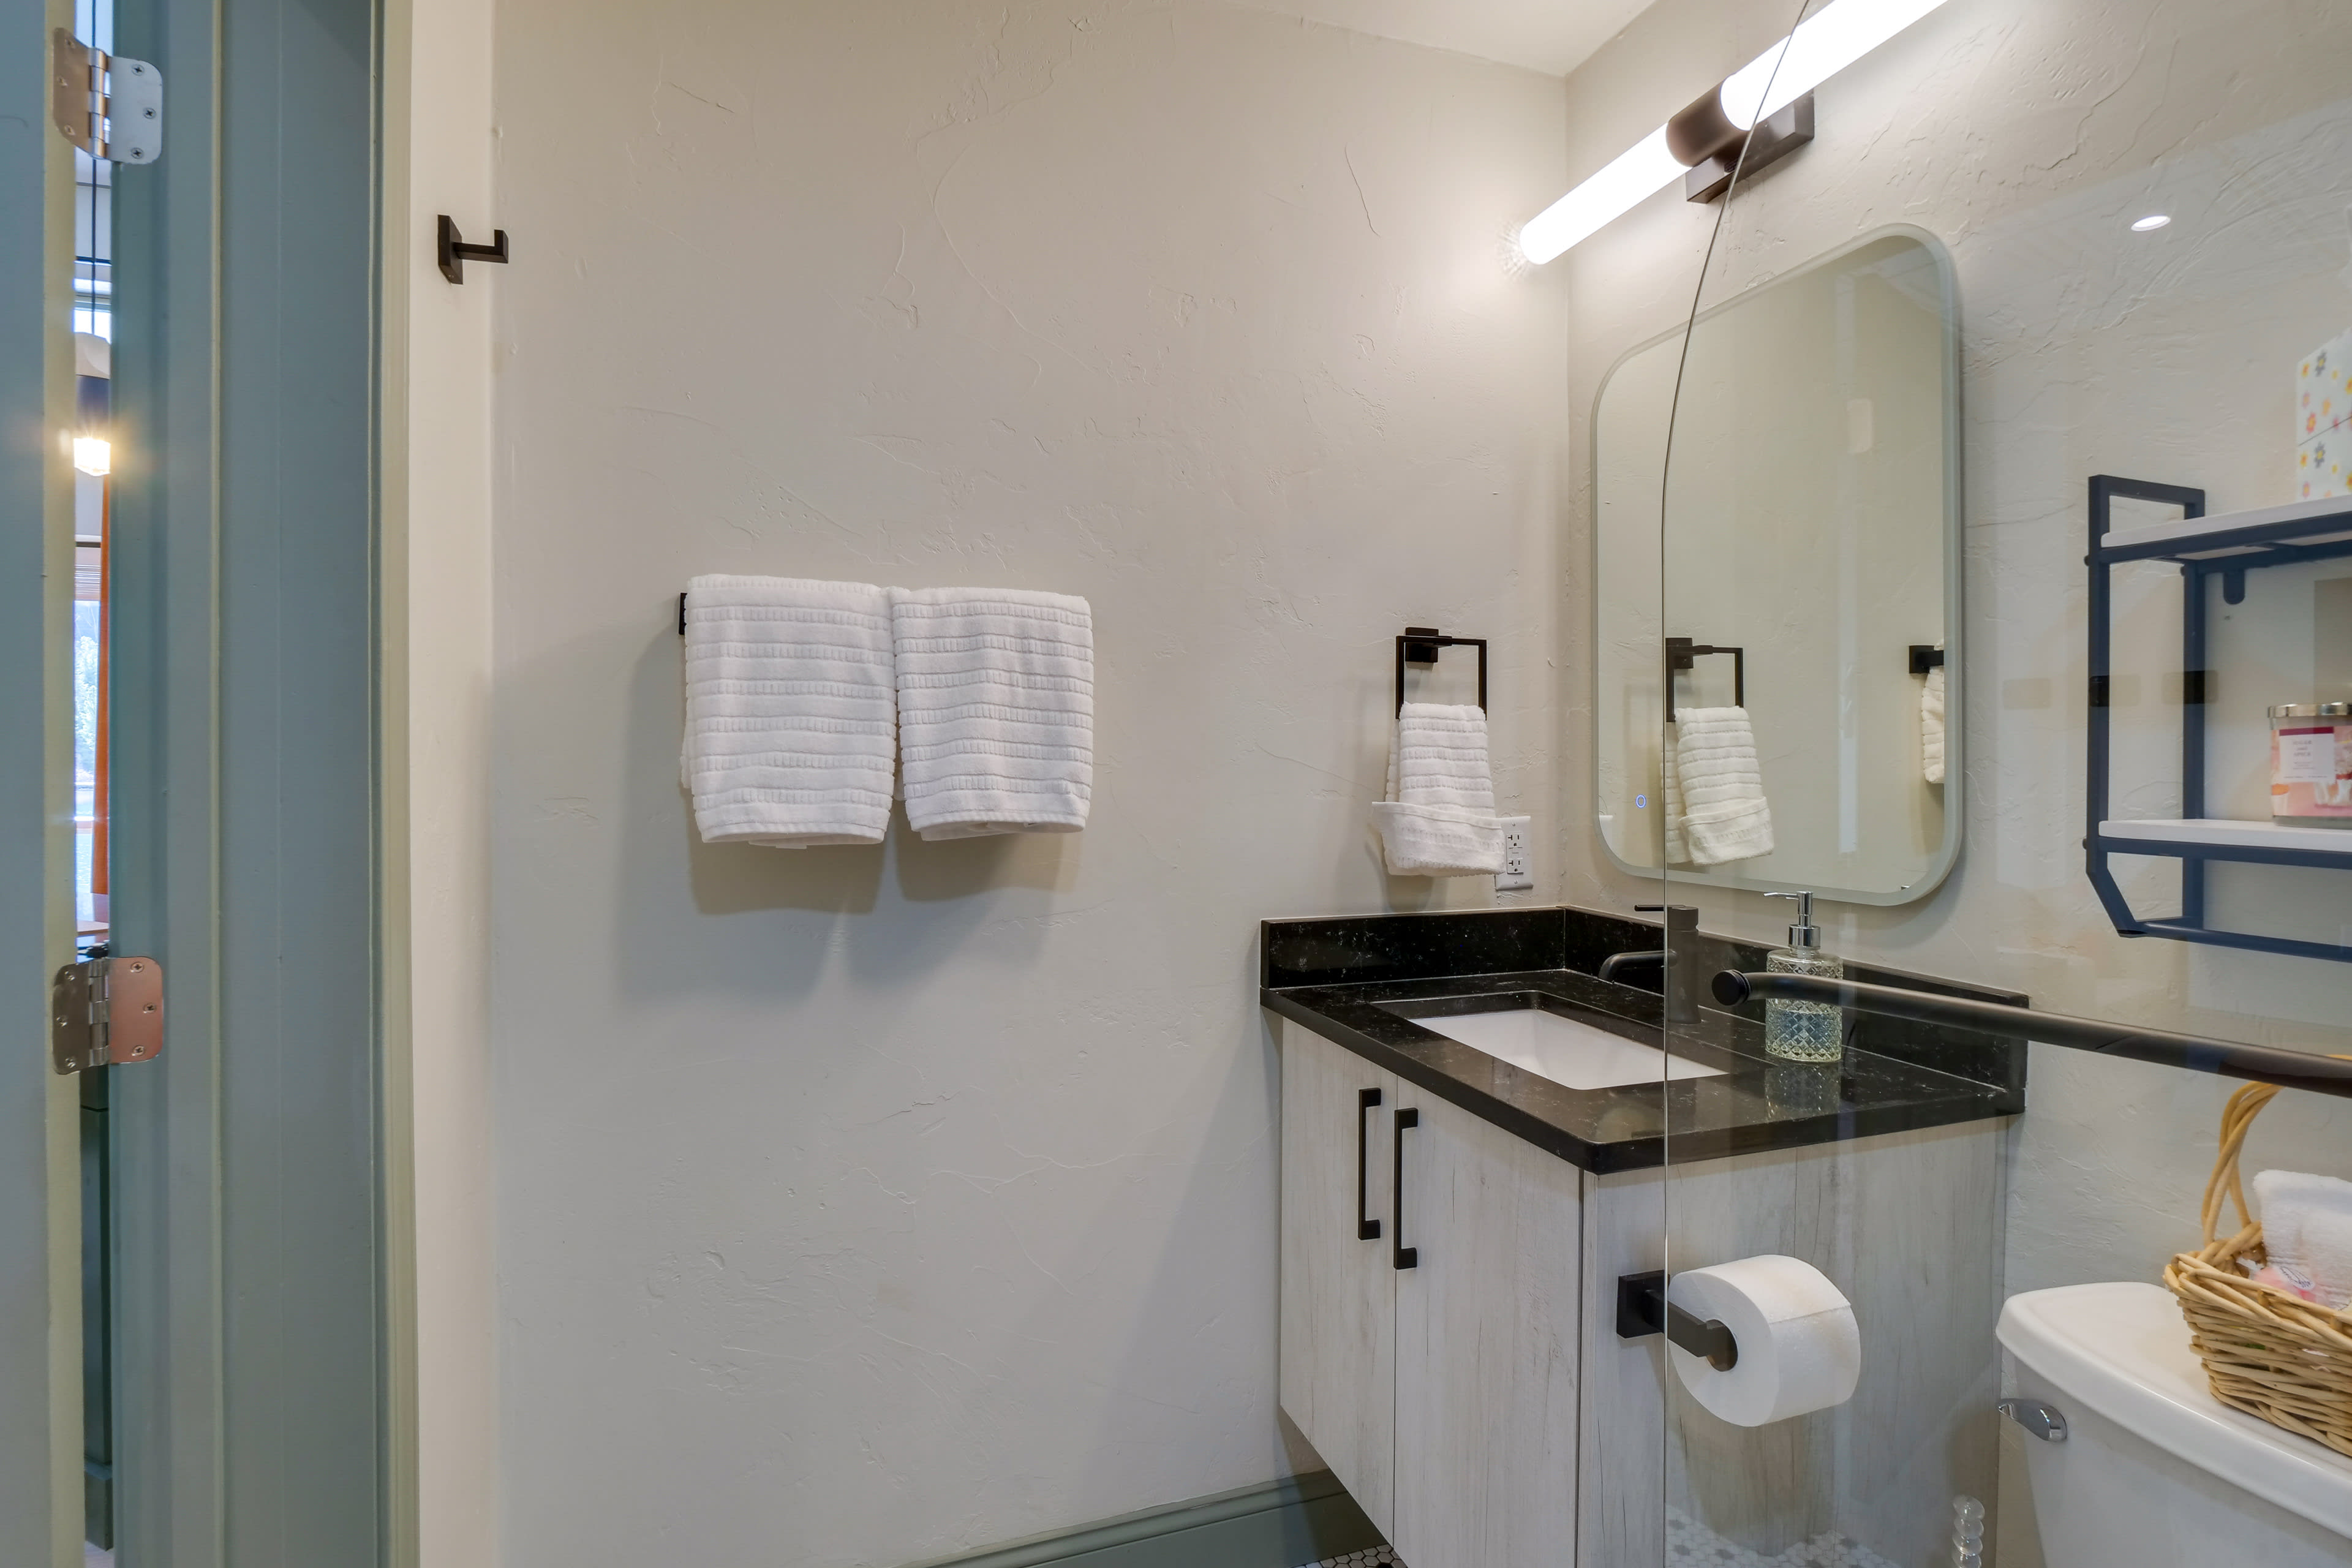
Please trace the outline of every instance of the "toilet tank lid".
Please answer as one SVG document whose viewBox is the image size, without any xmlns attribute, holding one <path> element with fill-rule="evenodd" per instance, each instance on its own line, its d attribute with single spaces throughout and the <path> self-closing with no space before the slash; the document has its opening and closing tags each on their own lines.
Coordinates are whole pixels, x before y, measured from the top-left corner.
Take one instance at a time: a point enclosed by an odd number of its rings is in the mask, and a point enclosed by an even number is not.
<svg viewBox="0 0 2352 1568">
<path fill-rule="evenodd" d="M 2001 1345 L 2070 1398 L 2192 1465 L 2340 1535 L 2352 1536 L 2352 1461 L 2323 1446 L 2225 1406 L 2212 1396 L 2178 1304 L 2168 1290 L 2138 1281 L 2089 1284 L 2023 1293 L 2006 1300 L 1996 1331 Z"/>
</svg>

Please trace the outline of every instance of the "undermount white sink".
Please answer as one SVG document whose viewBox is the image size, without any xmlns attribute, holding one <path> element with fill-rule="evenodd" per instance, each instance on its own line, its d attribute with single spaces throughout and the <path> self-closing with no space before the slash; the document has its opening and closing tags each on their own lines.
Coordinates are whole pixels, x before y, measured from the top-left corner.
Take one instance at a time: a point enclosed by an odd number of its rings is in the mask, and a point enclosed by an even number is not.
<svg viewBox="0 0 2352 1568">
<path fill-rule="evenodd" d="M 1721 1070 L 1683 1058 L 1666 1059 L 1661 1049 L 1628 1039 L 1589 1024 L 1537 1008 L 1521 1006 L 1499 1011 L 1412 1018 L 1417 1025 L 1572 1089 L 1581 1090 L 1659 1082 L 1662 1076 L 1676 1080 L 1721 1075 Z"/>
</svg>

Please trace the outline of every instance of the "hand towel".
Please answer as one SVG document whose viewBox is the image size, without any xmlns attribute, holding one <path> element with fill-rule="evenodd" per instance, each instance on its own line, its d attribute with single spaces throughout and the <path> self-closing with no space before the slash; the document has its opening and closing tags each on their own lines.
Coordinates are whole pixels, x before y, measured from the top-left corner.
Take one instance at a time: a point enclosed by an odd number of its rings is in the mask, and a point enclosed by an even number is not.
<svg viewBox="0 0 2352 1568">
<path fill-rule="evenodd" d="M 1495 808 L 1486 713 L 1479 707 L 1407 702 L 1400 711 L 1390 758 L 1388 799 L 1404 805 L 1456 808 L 1492 817 Z"/>
<path fill-rule="evenodd" d="M 2352 1302 L 2352 1182 L 2315 1174 L 2273 1170 L 2258 1173 L 2252 1184 L 2268 1259 L 2286 1274 L 2307 1279 L 2322 1302 L 2337 1309 Z"/>
<path fill-rule="evenodd" d="M 1390 752 L 1385 799 L 1372 808 L 1390 875 L 1431 877 L 1497 873 L 1504 867 L 1504 834 L 1495 811 L 1486 716 L 1476 706 L 1406 703 L 1400 712 Z"/>
<path fill-rule="evenodd" d="M 1945 782 L 1945 669 L 1939 666 L 1928 670 L 1922 684 L 1921 710 L 1924 779 L 1927 783 L 1939 784 Z"/>
<path fill-rule="evenodd" d="M 1676 763 L 1683 802 L 1682 827 L 1693 865 L 1703 867 L 1769 854 L 1775 847 L 1771 823 L 1748 717 L 1743 707 L 1677 710 Z"/>
<path fill-rule="evenodd" d="M 1044 592 L 988 588 L 890 589 L 888 594 L 898 671 L 904 793 L 909 823 L 927 841 L 1017 832 L 1074 832 L 1085 827 L 1091 805 L 1093 681 L 1091 609 L 1084 598 Z"/>
<path fill-rule="evenodd" d="M 688 587 L 686 641 L 687 718 L 680 769 L 703 840 L 786 847 L 882 842 L 890 814 L 896 736 L 895 688 L 888 600 L 883 587 L 863 584 L 720 574 L 693 577 Z"/>
<path fill-rule="evenodd" d="M 1685 865 L 1690 862 L 1688 844 L 1683 826 L 1684 802 L 1677 763 L 1678 737 L 1671 729 L 1664 736 L 1661 752 L 1661 806 L 1664 814 L 1665 862 L 1669 865 Z"/>
</svg>

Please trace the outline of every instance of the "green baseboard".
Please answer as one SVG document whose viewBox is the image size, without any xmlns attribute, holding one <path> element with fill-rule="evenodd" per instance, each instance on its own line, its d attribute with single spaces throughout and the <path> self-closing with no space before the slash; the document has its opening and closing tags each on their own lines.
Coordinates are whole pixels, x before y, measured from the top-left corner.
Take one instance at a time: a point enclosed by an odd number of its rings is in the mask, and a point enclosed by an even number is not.
<svg viewBox="0 0 2352 1568">
<path fill-rule="evenodd" d="M 1068 1531 L 914 1565 L 909 1568 L 1292 1568 L 1383 1544 L 1380 1535 L 1328 1470 L 1139 1512 Z"/>
</svg>

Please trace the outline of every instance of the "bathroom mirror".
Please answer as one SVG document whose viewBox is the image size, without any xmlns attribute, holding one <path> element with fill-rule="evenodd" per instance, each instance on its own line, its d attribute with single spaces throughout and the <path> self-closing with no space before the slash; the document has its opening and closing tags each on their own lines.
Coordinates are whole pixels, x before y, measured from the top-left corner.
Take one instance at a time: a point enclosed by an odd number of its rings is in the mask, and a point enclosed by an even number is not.
<svg viewBox="0 0 2352 1568">
<path fill-rule="evenodd" d="M 1664 868 L 1676 879 L 1761 889 L 1806 888 L 1843 901 L 1900 905 L 1930 893 L 1956 859 L 1960 829 L 1958 419 L 1956 298 L 1949 257 L 1929 235 L 1891 228 L 1748 290 L 1675 332 L 1629 350 L 1602 382 L 1593 416 L 1596 807 L 1601 839 L 1619 868 L 1655 875 L 1666 855 L 1661 760 L 1671 735 L 1664 705 L 1668 638 L 1695 647 L 1672 688 L 1678 709 L 1744 705 L 1752 729 L 1774 839 L 1770 853 L 1701 866 L 1680 857 Z M 1942 779 L 1935 783 L 1927 673 L 1940 662 Z"/>
</svg>

